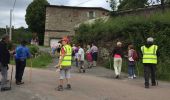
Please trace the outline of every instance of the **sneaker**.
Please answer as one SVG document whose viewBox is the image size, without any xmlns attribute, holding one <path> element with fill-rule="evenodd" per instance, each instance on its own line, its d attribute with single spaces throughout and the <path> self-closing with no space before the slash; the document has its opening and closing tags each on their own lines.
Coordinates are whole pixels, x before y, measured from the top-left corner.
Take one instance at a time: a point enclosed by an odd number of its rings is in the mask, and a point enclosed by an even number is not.
<svg viewBox="0 0 170 100">
<path fill-rule="evenodd" d="M 145 85 L 145 89 L 146 87 L 148 90 L 149 86 L 150 85 Z"/>
<path fill-rule="evenodd" d="M 58 86 L 58 91 L 63 91 L 63 86 L 61 85 Z"/>
<path fill-rule="evenodd" d="M 66 89 L 71 90 L 71 85 L 69 84 L 68 83 Z"/>
<path fill-rule="evenodd" d="M 85 70 L 85 69 L 83 69 L 83 73 L 87 72 Z"/>
<path fill-rule="evenodd" d="M 1 87 L 1 92 L 8 91 L 12 89 L 9 87 L 3 87 L 2 89 Z"/>
<path fill-rule="evenodd" d="M 135 78 L 132 76 L 127 77 L 130 79 L 131 79 Z"/>
<path fill-rule="evenodd" d="M 115 75 L 117 76 L 114 78 L 118 79 L 119 77 L 119 75 Z"/>
<path fill-rule="evenodd" d="M 136 75 L 134 73 L 133 78 L 136 78 Z"/>
<path fill-rule="evenodd" d="M 156 83 L 152 83 L 152 86 L 156 86 Z"/>
<path fill-rule="evenodd" d="M 16 82 L 16 85 L 20 85 L 24 84 L 24 82 Z"/>
</svg>

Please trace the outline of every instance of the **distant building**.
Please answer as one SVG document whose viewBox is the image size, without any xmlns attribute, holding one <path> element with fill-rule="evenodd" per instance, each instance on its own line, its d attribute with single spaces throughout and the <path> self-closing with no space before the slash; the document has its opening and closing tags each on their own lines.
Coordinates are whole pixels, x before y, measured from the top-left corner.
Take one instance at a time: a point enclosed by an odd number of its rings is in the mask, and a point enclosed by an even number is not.
<svg viewBox="0 0 170 100">
<path fill-rule="evenodd" d="M 58 41 L 58 40 L 64 36 L 73 36 L 75 34 L 74 27 L 80 23 L 81 23 L 88 20 L 97 18 L 101 17 L 108 16 L 109 10 L 103 9 L 105 8 L 97 7 L 79 7 L 63 6 L 50 5 L 46 6 L 46 13 L 45 28 L 45 32 L 44 45 L 47 46 L 52 45 Z"/>
</svg>

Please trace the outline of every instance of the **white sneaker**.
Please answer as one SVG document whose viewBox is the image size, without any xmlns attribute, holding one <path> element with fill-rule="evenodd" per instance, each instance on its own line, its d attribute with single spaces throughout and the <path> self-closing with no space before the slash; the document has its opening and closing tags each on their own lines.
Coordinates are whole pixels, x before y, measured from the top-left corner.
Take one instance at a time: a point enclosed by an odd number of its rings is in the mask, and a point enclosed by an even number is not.
<svg viewBox="0 0 170 100">
<path fill-rule="evenodd" d="M 134 73 L 133 77 L 136 78 L 136 75 Z"/>
<path fill-rule="evenodd" d="M 133 76 L 130 76 L 127 78 L 132 79 L 133 79 Z"/>
</svg>

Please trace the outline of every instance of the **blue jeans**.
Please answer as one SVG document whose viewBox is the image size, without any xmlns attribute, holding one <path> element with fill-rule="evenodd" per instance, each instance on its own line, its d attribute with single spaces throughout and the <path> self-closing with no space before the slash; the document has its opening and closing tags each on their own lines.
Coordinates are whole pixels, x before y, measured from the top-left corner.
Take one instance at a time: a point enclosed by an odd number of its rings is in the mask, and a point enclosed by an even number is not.
<svg viewBox="0 0 170 100">
<path fill-rule="evenodd" d="M 134 76 L 135 74 L 135 65 L 128 65 L 128 73 L 130 77 Z"/>
</svg>

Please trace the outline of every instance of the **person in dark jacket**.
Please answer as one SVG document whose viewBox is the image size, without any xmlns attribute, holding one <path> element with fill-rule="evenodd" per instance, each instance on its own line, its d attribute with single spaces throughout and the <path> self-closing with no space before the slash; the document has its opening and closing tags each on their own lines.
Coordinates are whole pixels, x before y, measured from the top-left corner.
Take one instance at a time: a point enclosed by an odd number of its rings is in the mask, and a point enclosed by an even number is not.
<svg viewBox="0 0 170 100">
<path fill-rule="evenodd" d="M 16 75 L 15 76 L 16 80 L 16 84 L 19 85 L 24 84 L 24 82 L 22 82 L 22 79 L 25 67 L 26 67 L 26 59 L 30 57 L 31 57 L 30 51 L 29 50 L 26 46 L 26 41 L 22 40 L 24 41 L 21 41 L 21 45 L 18 46 L 15 51 L 16 52 L 15 56 L 16 68 Z"/>
<path fill-rule="evenodd" d="M 153 44 L 154 40 L 152 37 L 148 37 L 150 38 L 147 38 L 147 43 L 143 46 L 141 47 L 142 57 L 142 62 L 144 66 L 144 72 L 145 84 L 145 88 L 149 88 L 149 78 L 151 73 L 151 78 L 152 86 L 156 86 L 156 79 L 155 81 L 156 77 L 155 78 L 156 74 L 156 66 L 158 62 L 157 58 L 161 55 L 160 54 L 158 51 L 158 46 Z"/>
<path fill-rule="evenodd" d="M 114 60 L 114 69 L 116 77 L 114 78 L 118 79 L 120 77 L 122 65 L 122 59 L 123 55 L 122 44 L 121 42 L 117 42 L 117 45 L 112 52 L 112 53 Z"/>
<path fill-rule="evenodd" d="M 8 35 L 4 35 L 2 38 L 2 40 L 0 42 L 0 68 L 2 77 L 1 82 L 1 91 L 7 91 L 11 89 L 10 87 L 7 87 L 7 81 L 8 69 L 8 65 L 10 61 L 10 54 L 8 50 L 7 45 L 9 42 L 9 36 Z"/>
</svg>

